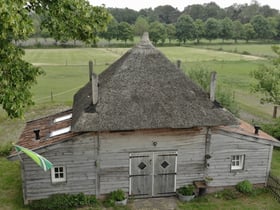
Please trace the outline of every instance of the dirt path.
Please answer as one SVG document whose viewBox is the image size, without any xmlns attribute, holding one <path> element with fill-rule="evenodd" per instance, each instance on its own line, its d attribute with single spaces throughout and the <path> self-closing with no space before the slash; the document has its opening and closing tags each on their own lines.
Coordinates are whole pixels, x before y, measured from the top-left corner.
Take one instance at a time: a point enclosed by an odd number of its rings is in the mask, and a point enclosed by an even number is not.
<svg viewBox="0 0 280 210">
<path fill-rule="evenodd" d="M 128 207 L 132 209 L 133 210 L 173 210 L 177 209 L 178 201 L 179 200 L 175 197 L 163 197 L 161 198 L 156 198 L 140 199 L 136 199 L 129 202 Z"/>
</svg>

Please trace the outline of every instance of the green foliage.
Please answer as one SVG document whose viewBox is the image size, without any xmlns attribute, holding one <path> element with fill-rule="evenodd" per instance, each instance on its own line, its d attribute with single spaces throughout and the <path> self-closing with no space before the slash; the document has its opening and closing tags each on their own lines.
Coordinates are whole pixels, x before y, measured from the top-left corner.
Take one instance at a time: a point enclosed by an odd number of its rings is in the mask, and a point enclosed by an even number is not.
<svg viewBox="0 0 280 210">
<path fill-rule="evenodd" d="M 182 14 L 178 19 L 175 26 L 176 28 L 176 37 L 179 41 L 184 43 L 188 40 L 192 40 L 195 36 L 196 29 L 195 26 L 193 19 L 188 15 L 184 14 Z"/>
<path fill-rule="evenodd" d="M 220 36 L 224 41 L 224 39 L 228 39 L 232 38 L 233 30 L 233 24 L 232 20 L 227 17 L 225 18 L 224 19 L 220 21 L 221 30 L 220 31 Z"/>
<path fill-rule="evenodd" d="M 149 23 L 147 19 L 147 18 L 140 16 L 136 20 L 134 29 L 135 35 L 142 36 L 145 31 L 146 33 L 149 29 Z"/>
<path fill-rule="evenodd" d="M 126 22 L 122 22 L 118 24 L 118 30 L 117 39 L 120 40 L 124 41 L 126 44 L 127 40 L 133 40 L 134 36 L 133 38 L 133 29 L 131 25 Z"/>
<path fill-rule="evenodd" d="M 37 200 L 32 202 L 29 206 L 31 210 L 52 210 L 56 209 L 57 210 L 69 210 L 85 206 L 95 206 L 99 205 L 97 200 L 95 196 L 93 195 L 85 195 L 82 193 L 78 193 L 80 194 L 55 194 L 46 199 Z"/>
<path fill-rule="evenodd" d="M 223 86 L 224 85 L 219 85 L 216 92 L 216 97 L 218 102 L 232 113 L 237 116 L 238 116 L 239 112 L 239 108 L 236 101 L 235 100 L 234 94 Z M 193 67 L 188 73 L 191 79 L 199 85 L 201 86 L 201 88 L 208 92 L 209 92 L 210 80 L 210 71 L 207 67 L 199 65 L 200 66 Z"/>
<path fill-rule="evenodd" d="M 32 94 L 30 90 L 33 85 L 36 84 L 36 78 L 44 72 L 40 69 L 33 66 L 22 59 L 24 51 L 15 45 L 15 42 L 26 39 L 32 35 L 33 31 L 33 26 L 31 13 L 43 14 L 45 18 L 42 24 L 47 27 L 49 32 L 58 40 L 77 39 L 87 42 L 95 41 L 97 32 L 104 30 L 110 18 L 109 14 L 105 8 L 101 7 L 91 7 L 88 2 L 84 0 L 77 1 L 73 0 L 49 1 L 45 0 L 31 1 L 23 0 L 15 1 L 3 0 L 0 4 L 0 56 L 0 104 L 7 113 L 12 118 L 22 117 L 24 112 L 28 106 L 33 105 Z"/>
<path fill-rule="evenodd" d="M 13 146 L 11 142 L 6 142 L 8 143 L 0 144 L 0 157 L 3 156 L 3 157 L 8 156 L 13 148 Z"/>
<path fill-rule="evenodd" d="M 205 38 L 209 40 L 210 41 L 219 37 L 220 31 L 220 25 L 218 20 L 214 18 L 208 18 L 206 22 L 205 23 Z"/>
<path fill-rule="evenodd" d="M 278 118 L 272 123 L 264 123 L 261 125 L 261 129 L 264 130 L 264 131 L 272 136 L 277 139 L 280 140 L 280 118 Z"/>
<path fill-rule="evenodd" d="M 125 199 L 126 197 L 124 191 L 122 189 L 118 189 L 118 190 L 111 192 L 109 196 L 110 198 L 111 199 L 115 201 L 121 201 Z"/>
<path fill-rule="evenodd" d="M 185 196 L 189 196 L 193 195 L 195 187 L 193 186 L 195 185 L 190 184 L 179 188 L 178 191 L 178 193 L 183 195 Z"/>
<path fill-rule="evenodd" d="M 277 55 L 277 57 L 271 60 L 271 64 L 269 65 L 263 65 L 265 64 L 260 65 L 258 69 L 251 72 L 251 76 L 255 79 L 255 83 L 251 83 L 252 92 L 259 92 L 263 94 L 261 98 L 261 103 L 272 103 L 278 105 L 280 105 L 280 48 L 277 46 L 273 46 L 272 49 Z"/>
<path fill-rule="evenodd" d="M 253 17 L 250 22 L 251 23 L 253 27 L 255 32 L 256 32 L 256 37 L 262 39 L 266 39 L 271 38 L 272 34 L 270 29 L 270 25 L 268 21 L 264 16 L 260 15 L 257 15 Z"/>
<path fill-rule="evenodd" d="M 163 44 L 164 43 L 167 36 L 166 35 L 166 31 L 165 26 L 161 23 L 157 21 L 150 23 L 149 32 L 149 36 L 151 41 L 156 45 L 159 41 Z"/>
<path fill-rule="evenodd" d="M 253 191 L 253 186 L 250 181 L 246 180 L 245 180 L 241 182 L 240 182 L 236 185 L 236 189 L 240 192 L 244 194 L 251 194 Z"/>
<path fill-rule="evenodd" d="M 220 198 L 226 200 L 232 200 L 240 198 L 241 196 L 239 192 L 233 189 L 226 189 L 221 191 L 220 191 L 216 193 L 215 192 L 215 197 L 218 198 Z"/>
<path fill-rule="evenodd" d="M 115 206 L 115 202 L 118 201 L 122 201 L 126 199 L 126 196 L 123 190 L 121 189 L 117 189 L 119 190 L 113 191 L 106 197 L 106 198 L 103 203 L 104 206 L 107 207 L 113 207 Z"/>
</svg>

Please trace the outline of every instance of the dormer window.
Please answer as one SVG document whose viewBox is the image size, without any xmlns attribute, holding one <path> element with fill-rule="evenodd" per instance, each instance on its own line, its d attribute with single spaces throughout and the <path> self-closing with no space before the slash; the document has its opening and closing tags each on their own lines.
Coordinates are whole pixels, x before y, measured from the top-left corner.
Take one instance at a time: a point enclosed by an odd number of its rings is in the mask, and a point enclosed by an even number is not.
<svg viewBox="0 0 280 210">
<path fill-rule="evenodd" d="M 67 133 L 71 131 L 71 126 L 68 126 L 68 127 L 53 131 L 50 133 L 50 137 L 54 137 L 59 135 Z"/>
<path fill-rule="evenodd" d="M 72 118 L 72 113 L 67 115 L 66 115 L 56 118 L 55 118 L 53 122 L 56 123 L 67 120 Z"/>
</svg>

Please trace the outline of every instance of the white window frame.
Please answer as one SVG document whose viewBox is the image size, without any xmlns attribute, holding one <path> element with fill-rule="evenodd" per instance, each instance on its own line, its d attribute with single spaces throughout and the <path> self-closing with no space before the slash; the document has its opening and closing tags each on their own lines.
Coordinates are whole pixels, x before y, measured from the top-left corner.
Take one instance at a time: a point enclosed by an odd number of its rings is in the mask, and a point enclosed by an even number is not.
<svg viewBox="0 0 280 210">
<path fill-rule="evenodd" d="M 50 133 L 50 137 L 58 136 L 59 135 L 70 132 L 71 130 L 71 126 L 68 126 L 68 127 L 53 131 Z"/>
<path fill-rule="evenodd" d="M 237 170 L 243 170 L 244 168 L 245 156 L 244 154 L 242 155 L 232 155 L 231 158 L 231 169 L 232 171 Z"/>
<path fill-rule="evenodd" d="M 72 118 L 72 113 L 71 113 L 67 115 L 66 115 L 56 118 L 55 118 L 53 122 L 56 123 L 67 120 Z"/>
<path fill-rule="evenodd" d="M 51 179 L 52 183 L 57 183 L 66 182 L 66 167 L 64 166 L 55 166 L 51 168 Z"/>
</svg>

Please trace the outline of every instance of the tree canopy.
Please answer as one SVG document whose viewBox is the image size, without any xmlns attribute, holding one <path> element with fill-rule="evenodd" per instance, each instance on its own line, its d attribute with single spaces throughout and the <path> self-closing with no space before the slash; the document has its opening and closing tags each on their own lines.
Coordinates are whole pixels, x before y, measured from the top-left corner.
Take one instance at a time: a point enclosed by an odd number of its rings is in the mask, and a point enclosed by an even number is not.
<svg viewBox="0 0 280 210">
<path fill-rule="evenodd" d="M 43 0 L 19 0 L 15 1 L 5 0 L 1 0 L 0 5 L 0 82 L 0 104 L 10 118 L 22 117 L 27 107 L 33 104 L 31 88 L 36 82 L 36 78 L 44 72 L 37 67 L 32 66 L 31 64 L 23 60 L 24 51 L 15 45 L 15 42 L 27 39 L 33 32 L 33 25 L 30 13 L 42 14 L 46 18 L 45 25 L 48 29 L 50 33 L 58 39 L 65 38 L 79 39 L 86 42 L 90 42 L 94 41 L 98 32 L 106 29 L 106 25 L 110 19 L 110 15 L 104 7 L 92 7 L 86 0 L 57 0 L 53 1 Z"/>
</svg>

